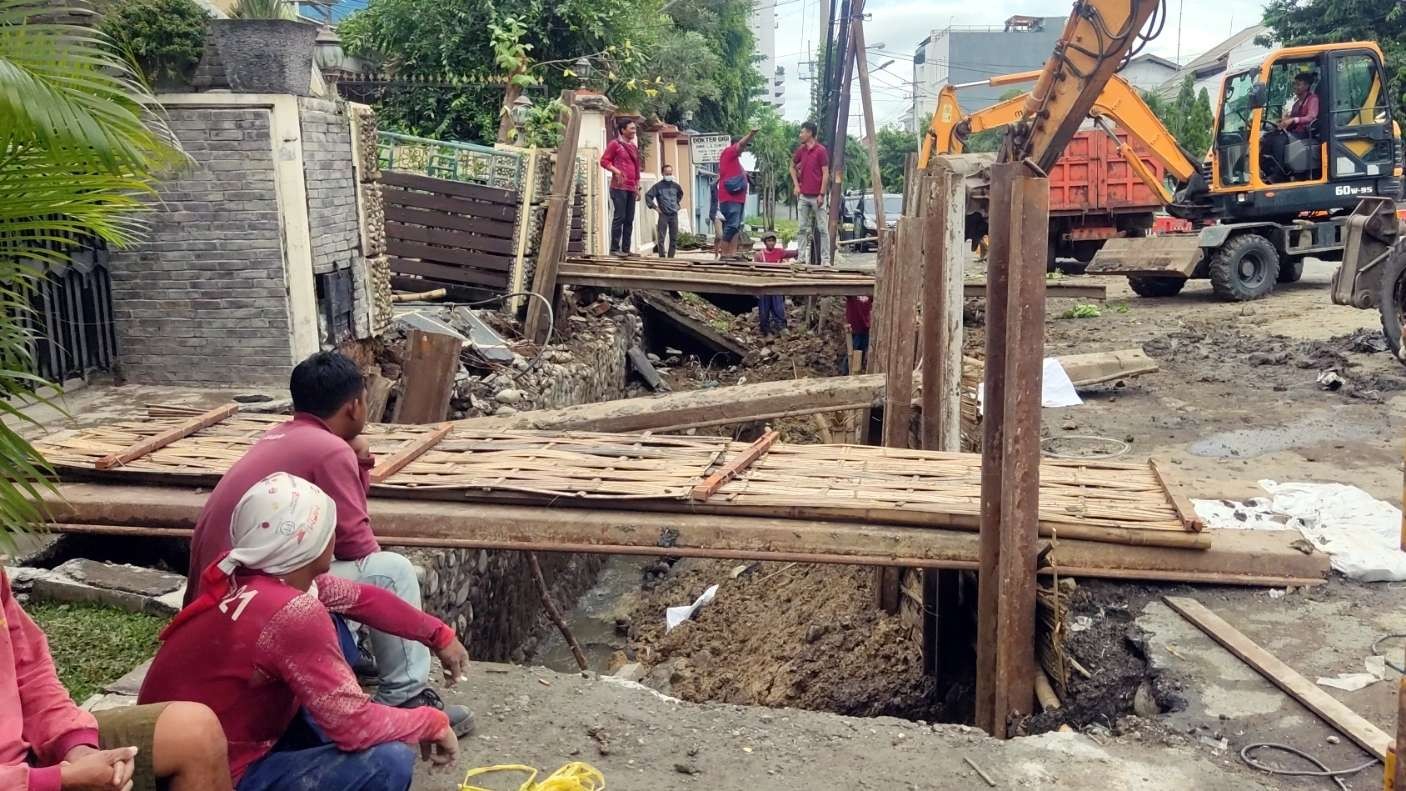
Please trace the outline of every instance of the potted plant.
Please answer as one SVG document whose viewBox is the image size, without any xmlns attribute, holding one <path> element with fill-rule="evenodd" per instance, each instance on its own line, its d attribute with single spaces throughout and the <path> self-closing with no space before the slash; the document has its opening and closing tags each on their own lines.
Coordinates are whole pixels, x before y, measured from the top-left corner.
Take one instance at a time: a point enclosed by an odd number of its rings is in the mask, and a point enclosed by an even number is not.
<svg viewBox="0 0 1406 791">
<path fill-rule="evenodd" d="M 283 0 L 238 0 L 231 12 L 231 18 L 211 21 L 212 39 L 231 91 L 251 93 L 284 93 L 307 96 L 311 94 L 315 42 L 318 29 L 317 24 L 297 20 L 291 4 Z"/>
<path fill-rule="evenodd" d="M 101 25 L 103 31 L 140 66 L 149 84 L 158 90 L 188 90 L 191 84 L 191 76 L 202 55 L 208 34 L 210 15 L 191 0 L 132 0 L 121 5 L 104 19 Z"/>
</svg>

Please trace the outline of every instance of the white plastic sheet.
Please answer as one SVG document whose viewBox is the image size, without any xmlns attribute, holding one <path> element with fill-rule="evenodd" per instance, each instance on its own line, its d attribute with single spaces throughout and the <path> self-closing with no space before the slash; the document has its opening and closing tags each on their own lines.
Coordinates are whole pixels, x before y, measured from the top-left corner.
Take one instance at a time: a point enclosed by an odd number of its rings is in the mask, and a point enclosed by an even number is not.
<svg viewBox="0 0 1406 791">
<path fill-rule="evenodd" d="M 1210 527 L 1238 529 L 1297 529 L 1316 547 L 1330 555 L 1333 568 L 1351 579 L 1367 582 L 1406 580 L 1406 553 L 1400 550 L 1402 519 L 1400 510 L 1354 486 L 1318 483 L 1279 483 L 1265 479 L 1258 483 L 1270 496 L 1239 503 L 1201 500 L 1193 501 L 1196 511 Z"/>
<path fill-rule="evenodd" d="M 1043 363 L 1042 386 L 1042 408 L 1058 408 L 1082 405 L 1082 400 L 1067 373 L 1057 358 L 1044 358 Z M 984 414 L 984 382 L 978 384 L 978 407 Z"/>
<path fill-rule="evenodd" d="M 671 631 L 679 625 L 691 618 L 698 609 L 713 601 L 719 586 L 715 584 L 708 588 L 690 605 L 672 607 L 666 608 L 666 633 Z"/>
</svg>

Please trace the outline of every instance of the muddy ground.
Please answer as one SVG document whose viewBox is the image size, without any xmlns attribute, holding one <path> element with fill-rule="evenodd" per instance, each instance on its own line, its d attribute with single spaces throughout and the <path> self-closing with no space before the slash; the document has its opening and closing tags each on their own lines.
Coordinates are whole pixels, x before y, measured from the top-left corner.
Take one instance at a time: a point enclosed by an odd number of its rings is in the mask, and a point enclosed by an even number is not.
<svg viewBox="0 0 1406 791">
<path fill-rule="evenodd" d="M 1141 347 L 1162 366 L 1158 372 L 1084 391 L 1083 406 L 1045 411 L 1043 433 L 1047 453 L 1120 452 L 1123 459 L 1167 458 L 1176 483 L 1197 498 L 1256 496 L 1260 479 L 1333 481 L 1352 484 L 1399 505 L 1402 479 L 1401 430 L 1406 408 L 1406 369 L 1383 352 L 1376 313 L 1331 305 L 1326 291 L 1333 265 L 1310 262 L 1301 283 L 1282 286 L 1271 298 L 1243 305 L 1218 302 L 1205 282 L 1193 282 L 1177 298 L 1136 298 L 1119 279 L 1108 279 L 1109 299 L 1092 318 L 1062 318 L 1075 303 L 1051 301 L 1045 341 L 1049 356 Z M 1063 715 L 1036 717 L 1024 727 L 1035 733 L 1068 721 L 1097 737 L 1189 746 L 1225 766 L 1238 765 L 1239 748 L 1256 741 L 1289 742 L 1321 755 L 1334 767 L 1360 763 L 1362 754 L 1272 688 L 1247 692 L 1243 706 L 1209 667 L 1229 676 L 1242 688 L 1268 685 L 1167 611 L 1159 598 L 1167 592 L 1198 596 L 1310 677 L 1357 671 L 1374 638 L 1389 631 L 1379 608 L 1388 607 L 1387 587 L 1338 582 L 1310 592 L 1271 600 L 1263 590 L 1087 582 L 1080 584 L 1070 615 L 1082 624 L 1066 646 L 1091 675 L 1072 678 Z M 873 612 L 868 570 L 765 563 L 732 580 L 733 563 L 686 560 L 674 565 L 640 564 L 650 585 L 614 608 L 621 633 L 608 638 L 610 665 L 633 659 L 646 664 L 647 682 L 686 700 L 787 706 L 862 715 L 892 714 L 918 720 L 952 719 L 954 707 L 934 697 L 898 620 Z M 1379 726 L 1394 732 L 1394 684 L 1383 682 L 1341 697 Z M 688 603 L 712 583 L 721 583 L 718 599 L 690 623 L 665 636 L 663 608 Z M 787 360 L 784 338 L 766 372 L 739 367 L 732 380 L 783 378 Z M 1322 788 L 1322 778 L 1275 778 L 1278 788 Z M 983 339 L 977 309 L 967 351 L 980 354 Z M 799 375 L 835 373 L 819 354 Z M 1341 376 L 1342 386 L 1327 390 L 1316 380 L 1327 370 Z M 1352 645 L 1339 651 L 1323 652 L 1346 627 Z M 1300 608 L 1312 630 L 1283 630 Z M 1373 786 L 1378 778 L 1372 769 L 1358 776 L 1356 788 Z M 1168 633 L 1184 647 L 1165 650 Z M 791 441 L 808 441 L 800 425 Z"/>
</svg>

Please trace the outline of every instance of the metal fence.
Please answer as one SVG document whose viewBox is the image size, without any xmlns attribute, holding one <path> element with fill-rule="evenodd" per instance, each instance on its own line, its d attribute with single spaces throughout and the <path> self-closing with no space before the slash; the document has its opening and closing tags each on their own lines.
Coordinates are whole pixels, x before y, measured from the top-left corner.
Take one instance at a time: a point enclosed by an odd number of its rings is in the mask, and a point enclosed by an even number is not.
<svg viewBox="0 0 1406 791">
<path fill-rule="evenodd" d="M 473 183 L 510 190 L 520 190 L 524 164 L 522 156 L 518 152 L 500 150 L 475 144 L 436 140 L 382 131 L 378 135 L 379 164 L 382 169 L 414 173 L 434 178 Z"/>
<path fill-rule="evenodd" d="M 32 335 L 31 348 L 37 374 L 47 380 L 60 383 L 73 378 L 85 378 L 92 373 L 111 370 L 117 357 L 107 250 L 100 245 L 76 250 L 65 264 L 51 266 L 44 276 L 35 280 L 30 302 L 32 311 L 22 317 Z"/>
</svg>

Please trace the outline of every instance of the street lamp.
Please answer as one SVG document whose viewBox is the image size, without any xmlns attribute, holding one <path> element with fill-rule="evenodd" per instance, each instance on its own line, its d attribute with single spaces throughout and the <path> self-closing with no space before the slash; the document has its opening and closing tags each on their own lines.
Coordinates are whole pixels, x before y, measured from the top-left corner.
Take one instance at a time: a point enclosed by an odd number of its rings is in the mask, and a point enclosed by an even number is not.
<svg viewBox="0 0 1406 791">
<path fill-rule="evenodd" d="M 525 94 L 519 94 L 514 100 L 510 109 L 510 116 L 512 121 L 520 136 L 529 117 L 533 104 L 532 100 Z"/>
<path fill-rule="evenodd" d="M 583 87 L 587 84 L 594 69 L 590 59 L 584 56 L 577 58 L 573 65 L 573 69 L 578 77 Z"/>
</svg>

